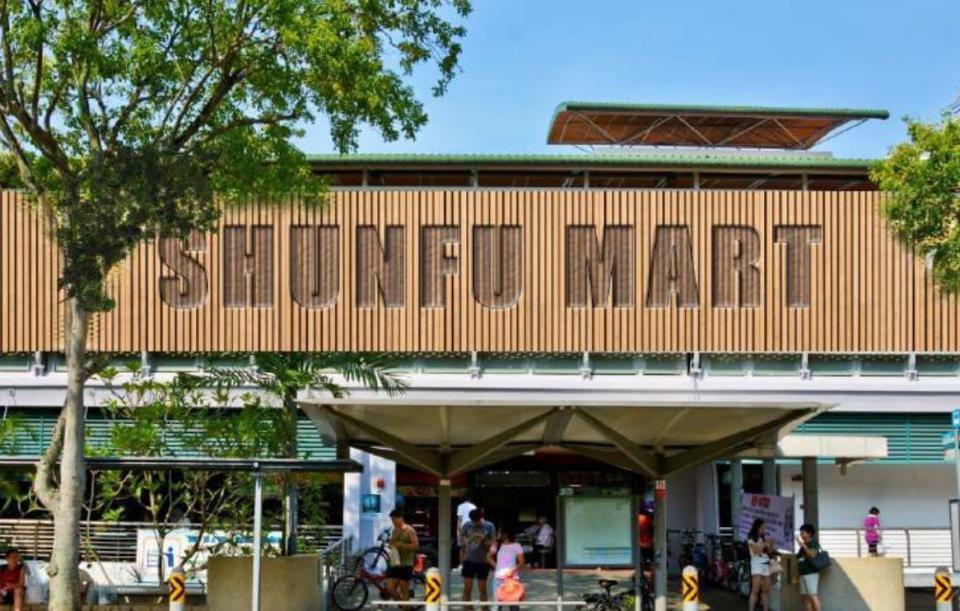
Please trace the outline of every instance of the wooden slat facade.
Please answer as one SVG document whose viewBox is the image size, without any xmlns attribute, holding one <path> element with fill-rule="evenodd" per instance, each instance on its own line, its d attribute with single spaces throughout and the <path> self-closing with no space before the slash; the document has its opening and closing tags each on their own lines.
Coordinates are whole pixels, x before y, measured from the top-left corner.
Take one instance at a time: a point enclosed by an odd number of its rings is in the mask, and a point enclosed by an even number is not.
<svg viewBox="0 0 960 611">
<path fill-rule="evenodd" d="M 498 190 L 335 191 L 328 206 L 309 208 L 290 201 L 229 209 L 222 224 L 271 227 L 272 276 L 258 297 L 272 300 L 270 307 L 224 307 L 224 231 L 206 236 L 206 250 L 190 252 L 205 269 L 209 289 L 196 307 L 171 307 L 160 300 L 160 277 L 174 274 L 159 258 L 159 246 L 145 243 L 110 280 L 110 292 L 117 297 L 118 308 L 94 320 L 90 344 L 94 349 L 113 352 L 322 351 L 483 352 L 822 352 L 826 353 L 955 352 L 960 350 L 960 310 L 955 296 L 944 296 L 933 284 L 922 262 L 893 238 L 877 213 L 883 195 L 870 192 Z M 22 203 L 20 193 L 4 192 L 0 210 L 0 352 L 59 351 L 62 307 L 57 290 L 58 261 L 56 248 L 35 211 Z M 568 307 L 568 226 L 594 226 L 601 237 L 606 226 L 632 227 L 631 255 L 618 260 L 632 274 L 632 305 Z M 382 244 L 388 226 L 405 226 L 402 263 L 402 307 L 385 307 L 379 292 L 376 307 L 357 307 L 357 225 L 375 226 Z M 648 307 L 657 227 L 687 227 L 696 278 L 697 307 Z M 305 248 L 310 238 L 298 233 L 291 245 L 291 226 L 334 225 L 340 228 L 334 241 L 318 238 L 313 251 L 297 251 L 307 263 L 334 257 L 338 267 L 316 277 L 322 291 L 337 291 L 329 305 L 318 295 L 311 308 L 294 301 L 290 287 L 310 284 L 302 269 L 291 270 L 291 249 Z M 800 307 L 787 301 L 787 244 L 774 240 L 780 230 L 799 227 L 819 227 L 819 243 L 809 246 L 809 305 Z M 740 276 L 727 273 L 717 282 L 714 260 L 750 254 L 753 245 L 759 250 L 758 306 L 723 306 L 739 289 L 725 285 Z M 507 260 L 476 283 L 472 267 L 477 251 L 496 260 L 500 242 L 473 229 L 478 225 L 517 226 L 520 233 L 519 267 Z M 455 271 L 423 294 L 424 254 L 437 265 Z M 437 232 L 438 239 L 458 237 L 457 243 L 423 249 L 424 225 L 456 226 L 457 231 Z M 740 228 L 727 236 L 742 236 L 751 227 L 760 242 L 718 242 L 718 227 Z M 664 272 L 669 280 L 680 269 L 674 260 Z M 500 276 L 520 268 L 523 278 Z M 424 303 L 446 302 L 446 307 L 420 307 Z M 487 237 L 479 249 L 473 242 L 479 234 Z M 247 252 L 254 233 L 246 232 Z M 519 283 L 519 298 L 509 299 Z"/>
</svg>

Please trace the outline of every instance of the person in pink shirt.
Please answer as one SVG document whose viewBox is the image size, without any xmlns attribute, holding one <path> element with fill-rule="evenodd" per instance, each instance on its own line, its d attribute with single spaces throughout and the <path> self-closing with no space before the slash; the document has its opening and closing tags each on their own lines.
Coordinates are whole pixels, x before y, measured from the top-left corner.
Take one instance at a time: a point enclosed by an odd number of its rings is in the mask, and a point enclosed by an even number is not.
<svg viewBox="0 0 960 611">
<path fill-rule="evenodd" d="M 880 522 L 880 510 L 876 507 L 872 507 L 869 512 L 863 523 L 864 535 L 869 551 L 870 556 L 875 557 L 879 555 L 878 549 L 879 545 L 882 540 L 882 536 Z"/>
</svg>

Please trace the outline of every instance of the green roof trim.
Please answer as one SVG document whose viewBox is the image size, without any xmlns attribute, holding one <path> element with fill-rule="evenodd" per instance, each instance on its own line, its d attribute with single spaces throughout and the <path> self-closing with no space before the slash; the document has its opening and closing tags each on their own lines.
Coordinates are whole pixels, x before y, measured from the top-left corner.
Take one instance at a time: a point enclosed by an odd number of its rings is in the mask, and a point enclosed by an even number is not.
<svg viewBox="0 0 960 611">
<path fill-rule="evenodd" d="M 846 170 L 866 172 L 881 159 L 850 159 L 811 155 L 750 155 L 691 153 L 652 153 L 610 154 L 422 154 L 386 153 L 351 154 L 307 154 L 306 159 L 314 165 L 362 167 L 367 166 L 444 166 L 449 167 L 494 166 L 513 167 L 517 166 L 591 168 L 639 168 L 688 169 L 704 168 L 733 169 Z"/>
<path fill-rule="evenodd" d="M 645 104 L 606 102 L 564 101 L 555 109 L 551 126 L 561 112 L 586 112 L 658 113 L 687 114 L 733 115 L 740 116 L 769 115 L 781 117 L 809 117 L 887 120 L 891 114 L 885 109 L 867 108 L 794 107 L 733 105 L 665 104 Z"/>
</svg>

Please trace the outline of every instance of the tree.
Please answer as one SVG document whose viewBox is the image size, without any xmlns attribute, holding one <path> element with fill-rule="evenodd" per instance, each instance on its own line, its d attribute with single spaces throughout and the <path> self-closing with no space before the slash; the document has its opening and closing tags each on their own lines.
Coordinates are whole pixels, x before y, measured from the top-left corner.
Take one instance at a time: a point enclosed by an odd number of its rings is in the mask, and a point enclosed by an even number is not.
<svg viewBox="0 0 960 611">
<path fill-rule="evenodd" d="M 159 237 L 185 237 L 193 230 L 212 230 L 222 205 L 252 195 L 298 192 L 312 199 L 322 187 L 311 175 L 304 156 L 291 142 L 302 124 L 326 115 L 337 150 L 355 148 L 360 124 L 373 125 L 387 140 L 413 136 L 428 118 L 408 81 L 415 67 L 426 64 L 439 71 L 433 93 L 441 96 L 457 71 L 464 28 L 457 23 L 470 12 L 469 0 L 59 0 L 0 0 L 0 148 L 12 155 L 22 184 L 48 221 L 62 258 L 60 284 L 65 296 L 63 330 L 68 377 L 66 397 L 52 442 L 37 465 L 36 492 L 55 520 L 55 545 L 48 571 L 51 577 L 50 609 L 65 610 L 77 607 L 80 511 L 85 482 L 83 384 L 102 364 L 87 352 L 87 330 L 91 315 L 114 307 L 103 280 L 139 243 Z"/>
<path fill-rule="evenodd" d="M 240 394 L 224 380 L 212 380 L 182 373 L 169 380 L 160 380 L 147 376 L 136 362 L 122 371 L 108 367 L 100 373 L 110 394 L 102 409 L 111 423 L 109 440 L 90 451 L 107 456 L 172 456 L 185 454 L 207 458 L 250 458 L 279 456 L 284 449 L 286 441 L 282 428 L 282 411 L 264 406 L 260 397 L 248 393 Z M 218 531 L 226 533 L 222 543 L 227 544 L 245 532 L 252 510 L 252 476 L 248 473 L 211 470 L 169 471 L 95 471 L 91 472 L 88 513 L 97 514 L 108 520 L 120 520 L 131 505 L 136 506 L 138 519 L 143 511 L 160 542 L 177 524 L 186 521 L 197 531 L 194 544 L 183 553 L 182 564 L 189 569 L 195 556 L 202 550 L 206 536 Z M 161 584 L 165 579 L 163 563 L 158 563 L 156 578 Z"/>
<path fill-rule="evenodd" d="M 933 124 L 907 120 L 910 141 L 895 146 L 887 158 L 875 166 L 871 175 L 881 189 L 889 193 L 889 198 L 883 207 L 883 214 L 897 236 L 930 261 L 935 281 L 948 292 L 956 292 L 960 287 L 960 161 L 960 116 L 945 114 L 939 124 Z"/>
<path fill-rule="evenodd" d="M 296 401 L 299 393 L 308 388 L 320 389 L 335 397 L 345 396 L 345 391 L 331 374 L 340 374 L 346 381 L 359 382 L 369 388 L 393 394 L 404 389 L 406 385 L 393 374 L 389 357 L 379 354 L 335 353 L 329 354 L 283 353 L 262 353 L 255 356 L 254 367 L 250 369 L 211 369 L 211 380 L 220 383 L 254 386 L 265 392 L 269 399 L 282 409 L 277 425 L 283 446 L 282 456 L 293 458 L 299 457 L 297 430 L 299 411 Z M 298 488 L 296 479 L 291 477 L 284 480 L 284 523 L 283 554 L 295 555 L 297 547 L 296 538 L 298 507 Z"/>
</svg>

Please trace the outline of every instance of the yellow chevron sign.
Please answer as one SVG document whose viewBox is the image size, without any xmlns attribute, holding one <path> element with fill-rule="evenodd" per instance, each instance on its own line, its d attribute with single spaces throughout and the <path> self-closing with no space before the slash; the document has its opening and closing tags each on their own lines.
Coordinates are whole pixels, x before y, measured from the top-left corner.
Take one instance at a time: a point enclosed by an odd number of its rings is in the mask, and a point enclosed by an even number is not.
<svg viewBox="0 0 960 611">
<path fill-rule="evenodd" d="M 934 594 L 936 602 L 950 602 L 953 597 L 953 589 L 950 576 L 948 574 L 940 573 L 935 576 Z"/>
<path fill-rule="evenodd" d="M 426 580 L 426 584 L 425 603 L 435 603 L 439 602 L 441 594 L 441 580 L 438 574 L 428 574 Z"/>
<path fill-rule="evenodd" d="M 682 602 L 699 602 L 699 591 L 698 576 L 695 574 L 684 574 L 682 578 Z"/>
<path fill-rule="evenodd" d="M 173 603 L 184 603 L 186 597 L 184 576 L 181 574 L 172 574 L 169 579 L 169 601 Z"/>
</svg>

